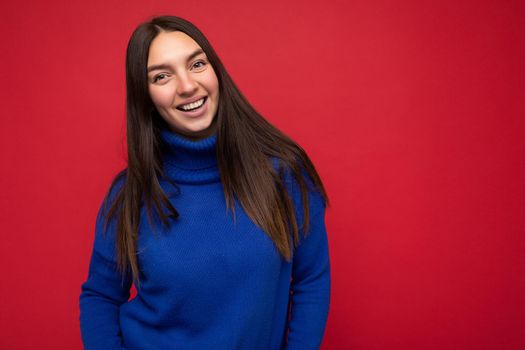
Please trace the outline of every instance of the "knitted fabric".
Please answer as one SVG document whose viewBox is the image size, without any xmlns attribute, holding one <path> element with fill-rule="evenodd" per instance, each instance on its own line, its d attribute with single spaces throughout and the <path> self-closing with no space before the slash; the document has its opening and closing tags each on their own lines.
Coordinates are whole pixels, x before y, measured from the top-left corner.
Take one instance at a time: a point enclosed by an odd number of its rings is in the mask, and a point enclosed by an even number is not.
<svg viewBox="0 0 525 350">
<path fill-rule="evenodd" d="M 216 134 L 197 141 L 191 141 L 167 129 L 162 129 L 161 137 L 167 147 L 162 156 L 165 176 L 176 183 L 175 187 L 163 178 L 160 182 L 170 201 L 180 214 L 179 218 L 170 218 L 170 226 L 163 226 L 155 215 L 151 226 L 144 205 L 141 211 L 137 253 L 141 281 L 136 296 L 129 301 L 131 281 L 129 277 L 123 280 L 116 268 L 115 237 L 116 220 L 110 221 L 105 236 L 103 232 L 104 211 L 102 205 L 97 216 L 94 241 L 87 280 L 82 284 L 80 299 L 80 321 L 82 338 L 85 349 L 168 350 L 197 350 L 201 349 L 228 350 L 318 349 L 322 339 L 328 314 L 330 295 L 330 268 L 327 237 L 324 221 L 325 206 L 320 193 L 309 191 L 310 230 L 306 237 L 301 230 L 301 244 L 295 249 L 293 262 L 286 262 L 279 254 L 273 242 L 246 214 L 239 203 L 235 201 L 235 223 L 231 211 L 227 210 L 216 157 Z M 299 225 L 304 217 L 297 183 L 288 180 L 287 188 L 293 199 Z M 109 194 L 110 201 L 123 183 L 122 179 Z"/>
</svg>

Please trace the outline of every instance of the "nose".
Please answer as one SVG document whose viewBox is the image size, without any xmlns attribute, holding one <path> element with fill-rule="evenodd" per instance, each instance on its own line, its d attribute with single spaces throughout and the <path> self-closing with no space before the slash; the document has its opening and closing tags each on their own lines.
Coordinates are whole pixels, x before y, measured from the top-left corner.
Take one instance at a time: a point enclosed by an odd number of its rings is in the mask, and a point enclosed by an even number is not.
<svg viewBox="0 0 525 350">
<path fill-rule="evenodd" d="M 198 88 L 198 86 L 195 80 L 189 74 L 179 75 L 179 80 L 177 86 L 177 93 L 184 96 L 188 95 L 192 95 Z"/>
</svg>

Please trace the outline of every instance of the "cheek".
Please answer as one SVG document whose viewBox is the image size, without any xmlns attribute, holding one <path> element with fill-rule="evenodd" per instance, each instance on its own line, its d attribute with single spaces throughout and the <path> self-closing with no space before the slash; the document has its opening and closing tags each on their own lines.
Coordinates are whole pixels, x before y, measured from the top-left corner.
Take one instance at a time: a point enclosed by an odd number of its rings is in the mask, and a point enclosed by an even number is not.
<svg viewBox="0 0 525 350">
<path fill-rule="evenodd" d="M 215 78 L 214 85 L 214 89 L 216 93 L 218 99 L 219 95 L 219 85 L 217 80 Z"/>
<path fill-rule="evenodd" d="M 171 106 L 172 100 L 172 95 L 168 89 L 152 88 L 154 89 L 150 89 L 150 96 L 152 100 L 156 107 L 165 108 Z"/>
<path fill-rule="evenodd" d="M 212 71 L 207 78 L 207 87 L 210 92 L 214 92 L 217 97 L 218 97 L 219 93 L 219 86 L 218 79 L 213 71 Z"/>
</svg>

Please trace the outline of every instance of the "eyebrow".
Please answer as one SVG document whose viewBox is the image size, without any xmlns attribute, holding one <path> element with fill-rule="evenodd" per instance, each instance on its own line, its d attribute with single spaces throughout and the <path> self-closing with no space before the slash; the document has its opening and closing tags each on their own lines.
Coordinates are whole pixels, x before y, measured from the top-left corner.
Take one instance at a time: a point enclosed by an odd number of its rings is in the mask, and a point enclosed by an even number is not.
<svg viewBox="0 0 525 350">
<path fill-rule="evenodd" d="M 147 70 L 148 73 L 154 70 L 163 69 L 168 69 L 172 67 L 168 64 L 156 64 L 158 65 L 153 65 L 148 67 Z M 201 54 L 205 52 L 200 48 L 199 48 L 189 55 L 186 60 L 188 61 Z"/>
</svg>

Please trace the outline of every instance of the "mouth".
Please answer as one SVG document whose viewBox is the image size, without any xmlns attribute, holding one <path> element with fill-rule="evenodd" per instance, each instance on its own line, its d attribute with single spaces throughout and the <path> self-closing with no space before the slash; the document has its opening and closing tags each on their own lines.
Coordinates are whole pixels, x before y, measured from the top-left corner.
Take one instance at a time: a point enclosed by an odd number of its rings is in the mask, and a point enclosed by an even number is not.
<svg viewBox="0 0 525 350">
<path fill-rule="evenodd" d="M 207 99 L 207 96 L 204 97 L 196 101 L 190 103 L 177 106 L 176 109 L 185 112 L 189 112 L 196 111 L 200 109 L 204 106 Z"/>
</svg>

